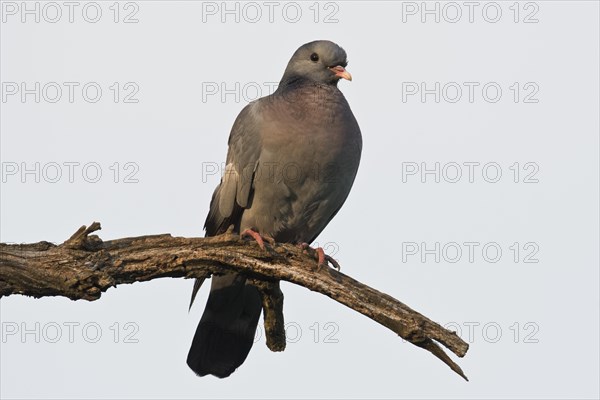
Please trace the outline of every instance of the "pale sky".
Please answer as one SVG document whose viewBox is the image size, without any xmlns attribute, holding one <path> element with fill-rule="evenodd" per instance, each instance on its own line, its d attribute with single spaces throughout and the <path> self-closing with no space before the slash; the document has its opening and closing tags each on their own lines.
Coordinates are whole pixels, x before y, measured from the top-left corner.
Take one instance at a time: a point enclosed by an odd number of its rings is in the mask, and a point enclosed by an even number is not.
<svg viewBox="0 0 600 400">
<path fill-rule="evenodd" d="M 13 296 L 1 300 L 0 397 L 5 398 L 475 398 L 599 398 L 599 189 L 599 5 L 594 1 L 479 2 L 475 4 L 423 2 L 234 3 L 179 1 L 44 3 L 3 1 L 1 33 L 1 242 L 65 241 L 80 225 L 101 221 L 103 240 L 162 233 L 178 236 L 203 236 L 202 227 L 226 151 L 228 134 L 235 117 L 247 102 L 272 91 L 296 47 L 316 39 L 332 39 L 347 50 L 353 81 L 339 83 L 362 129 L 364 148 L 358 176 L 345 206 L 316 241 L 341 262 L 343 272 L 402 301 L 432 319 L 457 331 L 472 346 L 464 359 L 455 357 L 471 381 L 465 382 L 428 353 L 405 342 L 384 327 L 320 294 L 284 282 L 288 346 L 284 353 L 269 352 L 260 326 L 250 357 L 229 379 L 197 378 L 184 362 L 209 289 L 203 288 L 192 311 L 186 311 L 193 282 L 181 279 L 163 279 L 111 289 L 95 302 Z"/>
</svg>

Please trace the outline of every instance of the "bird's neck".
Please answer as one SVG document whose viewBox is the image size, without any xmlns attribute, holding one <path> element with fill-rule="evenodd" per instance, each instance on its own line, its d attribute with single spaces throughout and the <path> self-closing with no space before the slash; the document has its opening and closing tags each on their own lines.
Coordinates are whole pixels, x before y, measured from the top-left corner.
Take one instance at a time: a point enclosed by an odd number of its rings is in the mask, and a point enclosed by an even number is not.
<svg viewBox="0 0 600 400">
<path fill-rule="evenodd" d="M 329 86 L 333 88 L 337 88 L 337 81 L 331 83 L 327 83 L 317 82 L 298 75 L 284 75 L 282 78 L 276 91 L 282 92 L 284 91 L 296 89 L 301 87 L 312 86 L 321 86 L 325 87 Z"/>
</svg>

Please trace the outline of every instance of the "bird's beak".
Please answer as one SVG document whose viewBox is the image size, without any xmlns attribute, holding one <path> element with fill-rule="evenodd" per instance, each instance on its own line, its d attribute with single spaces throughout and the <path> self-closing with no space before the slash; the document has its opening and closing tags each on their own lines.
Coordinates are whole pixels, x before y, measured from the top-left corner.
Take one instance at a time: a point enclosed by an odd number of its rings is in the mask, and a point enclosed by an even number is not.
<svg viewBox="0 0 600 400">
<path fill-rule="evenodd" d="M 339 66 L 330 67 L 330 69 L 335 75 L 339 77 L 347 80 L 352 81 L 352 76 L 344 67 L 337 65 Z"/>
</svg>

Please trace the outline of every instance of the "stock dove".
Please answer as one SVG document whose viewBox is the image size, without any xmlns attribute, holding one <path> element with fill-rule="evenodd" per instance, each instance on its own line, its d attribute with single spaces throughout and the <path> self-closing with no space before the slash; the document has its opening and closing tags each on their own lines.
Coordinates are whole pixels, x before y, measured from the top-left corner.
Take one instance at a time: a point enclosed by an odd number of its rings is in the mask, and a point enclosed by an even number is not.
<svg viewBox="0 0 600 400">
<path fill-rule="evenodd" d="M 276 241 L 307 245 L 314 240 L 336 214 L 346 200 L 357 173 L 362 149 L 362 138 L 358 124 L 345 98 L 337 86 L 339 79 L 352 80 L 350 73 L 345 70 L 347 59 L 345 51 L 333 42 L 323 40 L 308 43 L 300 47 L 292 56 L 276 91 L 272 94 L 249 103 L 239 114 L 231 130 L 225 171 L 220 183 L 214 192 L 205 224 L 206 236 L 214 236 L 225 232 L 232 224 L 236 233 L 251 234 L 262 247 L 261 237 L 270 237 Z M 210 374 L 222 378 L 227 377 L 244 362 L 252 346 L 262 306 L 259 291 L 241 275 L 231 273 L 226 275 L 213 276 L 208 300 L 194 337 L 187 359 L 188 366 L 199 376 Z M 323 264 L 324 250 L 318 248 L 319 264 Z M 192 301 L 199 286 L 195 285 Z"/>
</svg>

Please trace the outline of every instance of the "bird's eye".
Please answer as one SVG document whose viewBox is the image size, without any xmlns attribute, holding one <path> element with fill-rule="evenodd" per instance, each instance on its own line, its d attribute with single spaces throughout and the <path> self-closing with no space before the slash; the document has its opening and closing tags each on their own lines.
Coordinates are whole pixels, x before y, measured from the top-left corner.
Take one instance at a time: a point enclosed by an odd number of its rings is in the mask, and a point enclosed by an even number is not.
<svg viewBox="0 0 600 400">
<path fill-rule="evenodd" d="M 317 62 L 319 59 L 319 57 L 317 53 L 312 53 L 310 57 L 310 58 L 313 62 Z"/>
</svg>

